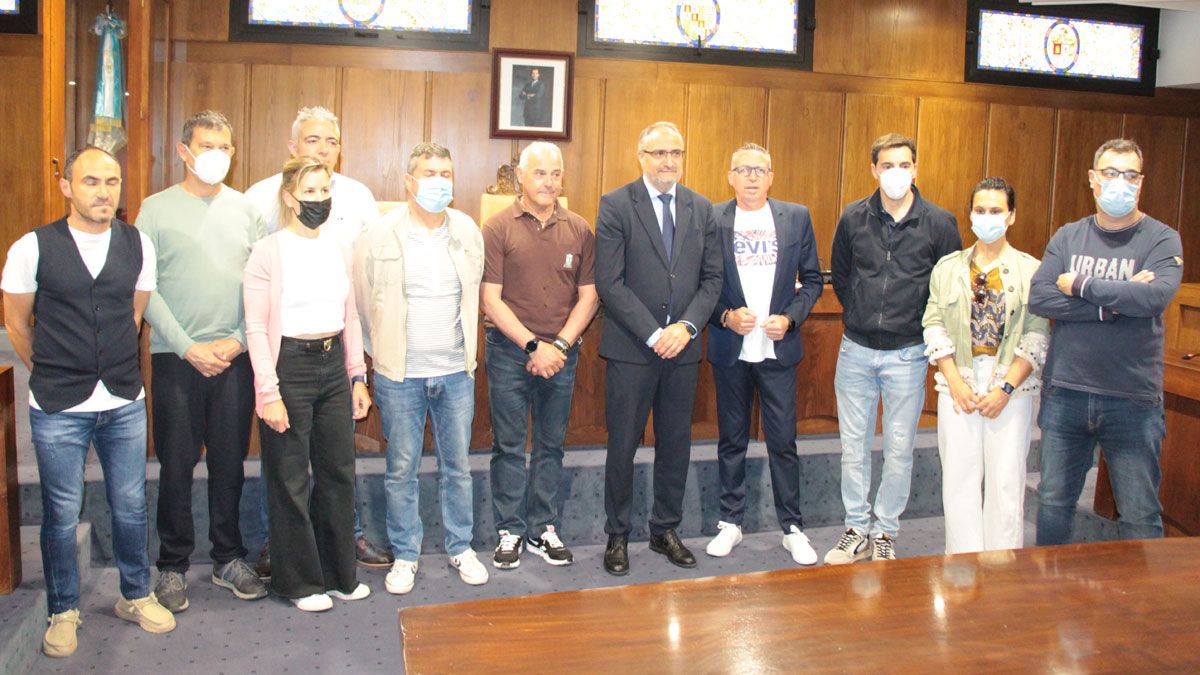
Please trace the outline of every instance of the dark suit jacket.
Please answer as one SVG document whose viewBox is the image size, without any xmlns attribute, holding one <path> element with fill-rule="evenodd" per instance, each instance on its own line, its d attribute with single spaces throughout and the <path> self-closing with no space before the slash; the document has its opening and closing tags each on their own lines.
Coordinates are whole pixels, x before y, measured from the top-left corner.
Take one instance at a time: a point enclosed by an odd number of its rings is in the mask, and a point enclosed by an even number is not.
<svg viewBox="0 0 1200 675">
<path fill-rule="evenodd" d="M 778 247 L 778 255 L 769 313 L 786 315 L 796 322 L 797 327 L 774 344 L 776 359 L 781 366 L 793 366 L 803 358 L 803 348 L 799 327 L 806 319 L 823 290 L 814 234 L 808 208 L 799 204 L 768 199 L 767 208 L 771 208 L 774 218 Z M 736 202 L 732 199 L 712 207 L 723 257 L 724 277 L 721 293 L 710 319 L 711 326 L 707 354 L 708 361 L 726 367 L 737 362 L 744 338 L 731 330 L 721 326 L 721 316 L 725 310 L 745 307 L 747 303 L 741 284 L 733 249 L 733 236 Z M 798 278 L 802 285 L 798 291 L 794 286 Z"/>
<path fill-rule="evenodd" d="M 645 343 L 656 330 L 666 325 L 668 314 L 673 322 L 687 320 L 701 331 L 709 317 L 720 290 L 722 273 L 721 254 L 711 216 L 711 203 L 704 197 L 680 185 L 676 189 L 675 236 L 669 265 L 654 209 L 660 202 L 653 203 L 641 176 L 636 180 L 601 197 L 596 223 L 596 286 L 605 308 L 605 322 L 600 348 L 602 358 L 649 365 L 659 358 Z M 674 360 L 680 363 L 697 362 L 701 357 L 700 341 L 697 337 Z"/>
</svg>

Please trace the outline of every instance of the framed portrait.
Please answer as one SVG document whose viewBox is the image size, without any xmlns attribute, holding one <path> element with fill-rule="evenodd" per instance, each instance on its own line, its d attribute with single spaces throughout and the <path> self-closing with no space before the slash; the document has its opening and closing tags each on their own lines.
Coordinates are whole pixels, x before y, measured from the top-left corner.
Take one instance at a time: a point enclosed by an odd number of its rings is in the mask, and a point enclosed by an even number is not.
<svg viewBox="0 0 1200 675">
<path fill-rule="evenodd" d="M 557 52 L 497 49 L 493 53 L 491 105 L 491 138 L 570 140 L 573 66 L 573 54 L 566 52 Z"/>
</svg>

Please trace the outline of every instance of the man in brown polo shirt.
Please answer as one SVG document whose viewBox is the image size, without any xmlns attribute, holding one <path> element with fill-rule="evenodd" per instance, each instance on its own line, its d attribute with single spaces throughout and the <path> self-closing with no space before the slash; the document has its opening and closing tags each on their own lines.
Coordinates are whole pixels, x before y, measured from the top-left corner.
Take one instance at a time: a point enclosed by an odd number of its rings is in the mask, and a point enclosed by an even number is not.
<svg viewBox="0 0 1200 675">
<path fill-rule="evenodd" d="M 568 421 L 581 336 L 600 304 L 594 282 L 595 237 L 586 220 L 558 204 L 564 167 L 560 150 L 549 142 L 533 142 L 522 151 L 517 172 L 522 191 L 511 207 L 494 214 L 484 225 L 485 265 L 482 287 L 482 304 L 485 315 L 486 362 L 493 441 L 491 472 L 494 517 L 499 539 L 493 562 L 500 570 L 518 567 L 522 550 L 527 547 L 553 565 L 569 565 L 574 559 L 558 535 L 557 495 L 562 471 L 563 445 Z M 531 411 L 533 440 L 528 469 L 525 449 Z"/>
</svg>

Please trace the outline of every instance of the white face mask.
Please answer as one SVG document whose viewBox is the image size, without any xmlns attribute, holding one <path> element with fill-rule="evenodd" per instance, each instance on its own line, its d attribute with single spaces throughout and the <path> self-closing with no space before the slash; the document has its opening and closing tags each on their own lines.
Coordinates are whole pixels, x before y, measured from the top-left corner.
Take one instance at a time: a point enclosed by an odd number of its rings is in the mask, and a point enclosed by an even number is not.
<svg viewBox="0 0 1200 675">
<path fill-rule="evenodd" d="M 910 189 L 912 183 L 913 177 L 912 173 L 907 169 L 899 167 L 893 167 L 882 172 L 879 176 L 880 185 L 882 190 L 890 199 L 898 200 L 904 197 Z"/>
<path fill-rule="evenodd" d="M 192 154 L 191 150 L 185 146 L 185 148 L 194 160 L 194 168 L 189 167 L 201 181 L 210 185 L 216 185 L 222 182 L 226 176 L 231 164 L 231 156 L 218 149 L 214 149 L 202 152 L 198 155 Z"/>
</svg>

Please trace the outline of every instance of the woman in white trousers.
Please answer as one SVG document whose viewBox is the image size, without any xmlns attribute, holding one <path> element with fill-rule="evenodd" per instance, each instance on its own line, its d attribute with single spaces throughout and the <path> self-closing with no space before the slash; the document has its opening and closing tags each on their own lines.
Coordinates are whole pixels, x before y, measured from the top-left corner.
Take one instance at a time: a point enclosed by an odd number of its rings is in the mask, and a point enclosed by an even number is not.
<svg viewBox="0 0 1200 675">
<path fill-rule="evenodd" d="M 940 259 L 931 275 L 929 300 L 923 320 L 926 355 L 937 368 L 939 456 L 942 464 L 946 554 L 1022 547 L 1023 543 L 1025 475 L 1035 403 L 1040 386 L 1038 374 L 1046 355 L 1048 320 L 1028 313 L 1027 301 L 1030 281 L 1040 261 L 1009 246 L 1005 234 L 1015 222 L 1015 193 L 1003 178 L 986 178 L 975 187 L 971 199 L 971 222 L 977 241 L 973 246 Z"/>
</svg>

